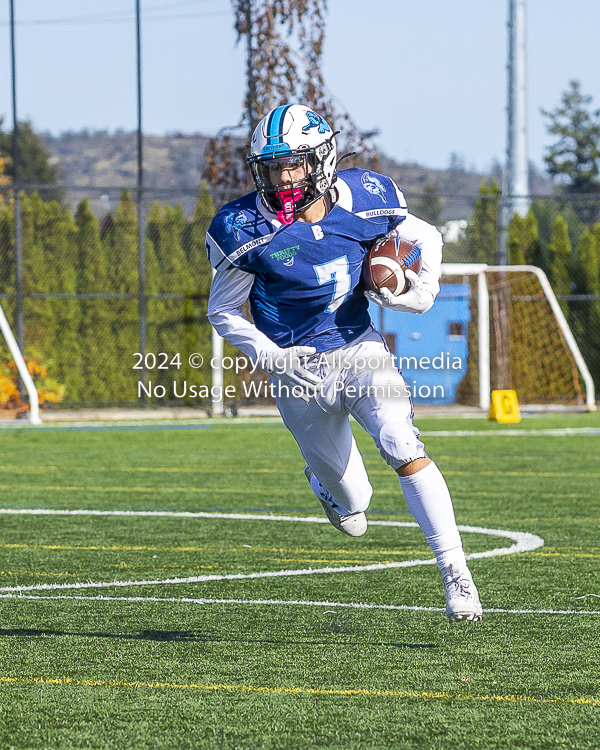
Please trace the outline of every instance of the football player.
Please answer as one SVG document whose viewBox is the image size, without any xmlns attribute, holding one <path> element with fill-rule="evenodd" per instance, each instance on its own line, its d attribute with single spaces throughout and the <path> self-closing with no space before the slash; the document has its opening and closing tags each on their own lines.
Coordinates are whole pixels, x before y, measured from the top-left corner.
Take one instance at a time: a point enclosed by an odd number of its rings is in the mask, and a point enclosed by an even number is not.
<svg viewBox="0 0 600 750">
<path fill-rule="evenodd" d="M 363 258 L 375 241 L 386 236 L 416 241 L 423 255 L 420 275 L 408 271 L 410 290 L 395 297 L 386 289 L 382 296 L 367 292 L 369 298 L 383 307 L 419 314 L 429 310 L 439 290 L 443 239 L 437 229 L 409 213 L 403 195 L 391 178 L 355 167 L 337 172 L 336 134 L 320 115 L 304 105 L 293 104 L 272 109 L 255 128 L 247 161 L 257 190 L 222 207 L 207 232 L 207 250 L 214 273 L 207 315 L 218 333 L 270 373 L 282 419 L 296 440 L 306 462 L 305 473 L 330 522 L 341 532 L 357 538 L 367 531 L 366 511 L 373 491 L 351 430 L 350 415 L 370 434 L 385 461 L 397 473 L 408 508 L 420 526 L 436 558 L 445 585 L 446 613 L 450 620 L 480 620 L 482 609 L 464 554 L 448 488 L 436 464 L 427 456 L 413 421 L 413 410 L 408 389 L 384 342 L 370 319 L 365 291 L 360 282 Z M 249 299 L 253 324 L 242 315 L 241 307 Z"/>
</svg>

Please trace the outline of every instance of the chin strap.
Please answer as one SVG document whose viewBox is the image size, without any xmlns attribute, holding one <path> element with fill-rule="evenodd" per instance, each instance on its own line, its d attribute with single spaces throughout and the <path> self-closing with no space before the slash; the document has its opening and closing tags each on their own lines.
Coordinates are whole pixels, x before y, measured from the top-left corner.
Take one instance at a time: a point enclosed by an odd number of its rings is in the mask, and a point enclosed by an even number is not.
<svg viewBox="0 0 600 750">
<path fill-rule="evenodd" d="M 299 188 L 277 191 L 276 195 L 283 207 L 281 210 L 277 211 L 277 220 L 281 222 L 282 225 L 288 225 L 292 223 L 294 219 L 294 212 L 295 206 L 302 196 L 302 190 Z"/>
</svg>

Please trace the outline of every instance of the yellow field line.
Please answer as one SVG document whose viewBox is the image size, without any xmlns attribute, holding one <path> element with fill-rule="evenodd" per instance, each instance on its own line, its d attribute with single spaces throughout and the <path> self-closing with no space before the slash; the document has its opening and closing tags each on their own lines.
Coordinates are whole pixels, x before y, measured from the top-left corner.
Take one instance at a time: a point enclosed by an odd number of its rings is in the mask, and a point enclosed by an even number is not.
<svg viewBox="0 0 600 750">
<path fill-rule="evenodd" d="M 30 491 L 75 491 L 106 492 L 132 492 L 171 493 L 184 492 L 207 493 L 253 493 L 264 494 L 264 489 L 238 488 L 207 488 L 185 487 L 114 487 L 99 486 L 97 487 L 91 486 L 58 486 L 26 485 L 19 484 L 15 485 L 0 485 L 0 490 L 9 490 L 18 489 Z"/>
<path fill-rule="evenodd" d="M 0 465 L 0 472 L 21 473 L 53 473 L 59 471 L 82 471 L 141 472 L 166 473 L 197 473 L 202 472 L 227 473 L 231 473 L 231 467 L 198 466 L 192 467 L 122 467 L 115 466 L 107 467 L 93 467 L 67 466 L 59 467 L 52 465 L 46 466 Z M 289 473 L 290 468 L 282 468 L 280 469 L 244 469 L 244 473 Z"/>
<path fill-rule="evenodd" d="M 186 684 L 151 682 L 128 682 L 81 680 L 66 678 L 19 678 L 1 676 L 0 682 L 9 683 L 87 686 L 92 687 L 161 688 L 185 690 L 195 690 L 262 693 L 273 694 L 295 694 L 343 696 L 357 696 L 407 698 L 478 700 L 483 701 L 536 703 L 543 704 L 562 704 L 600 706 L 600 700 L 581 698 L 538 698 L 521 695 L 490 695 L 437 692 L 415 692 L 382 690 L 348 689 L 344 690 L 290 687 L 267 687 L 243 685 L 211 684 Z"/>
<path fill-rule="evenodd" d="M 11 576 L 14 575 L 21 575 L 44 576 L 61 576 L 78 577 L 78 575 L 76 574 L 61 572 L 42 572 L 20 571 L 12 571 L 0 571 L 0 576 L 5 575 Z"/>
<path fill-rule="evenodd" d="M 267 558 L 267 562 L 284 562 L 313 563 L 327 563 L 334 564 L 332 563 L 359 564 L 388 564 L 392 561 L 384 559 L 372 560 L 364 559 L 360 560 L 344 559 L 343 560 L 337 559 L 310 559 L 288 558 Z"/>
<path fill-rule="evenodd" d="M 567 477 L 600 478 L 600 472 L 583 472 L 579 473 L 573 472 L 542 472 L 520 471 L 456 471 L 444 469 L 444 474 L 451 475 L 496 476 L 531 477 Z"/>
<path fill-rule="evenodd" d="M 542 556 L 555 557 L 557 556 L 565 558 L 600 558 L 599 554 L 568 553 L 551 552 L 547 552 L 541 553 L 533 552 L 532 554 L 535 556 Z"/>
<path fill-rule="evenodd" d="M 93 551 L 163 551 L 186 552 L 214 551 L 235 552 L 261 552 L 285 554 L 321 554 L 368 555 L 380 555 L 384 556 L 397 555 L 419 555 L 428 554 L 428 550 L 423 549 L 413 550 L 348 550 L 304 548 L 267 548 L 250 546 L 244 547 L 228 547 L 221 545 L 216 546 L 186 547 L 133 546 L 65 545 L 53 545 L 8 543 L 0 545 L 0 549 L 35 549 L 58 550 Z"/>
<path fill-rule="evenodd" d="M 166 473 L 230 473 L 232 468 L 228 466 L 218 467 L 213 466 L 177 467 L 85 467 L 71 466 L 57 467 L 53 465 L 47 466 L 0 465 L 0 472 L 37 473 L 53 473 L 59 471 L 94 471 Z M 444 469 L 444 474 L 462 476 L 493 476 L 534 477 L 565 477 L 600 478 L 600 472 L 545 472 L 523 471 L 481 471 Z M 289 474 L 294 468 L 283 467 L 272 469 L 245 469 L 239 473 L 246 474 L 260 474 L 264 473 Z M 392 470 L 374 469 L 368 468 L 369 474 L 393 476 Z"/>
</svg>

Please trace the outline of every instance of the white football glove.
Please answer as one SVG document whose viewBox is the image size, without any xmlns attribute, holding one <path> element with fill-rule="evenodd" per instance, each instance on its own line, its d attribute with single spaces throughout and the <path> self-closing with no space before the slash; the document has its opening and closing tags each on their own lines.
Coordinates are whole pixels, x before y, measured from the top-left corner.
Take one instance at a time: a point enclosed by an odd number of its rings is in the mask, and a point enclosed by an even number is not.
<svg viewBox="0 0 600 750">
<path fill-rule="evenodd" d="M 406 270 L 405 275 L 410 284 L 410 289 L 406 293 L 396 296 L 388 289 L 384 287 L 379 294 L 372 291 L 366 291 L 365 295 L 369 300 L 382 307 L 402 312 L 407 312 L 419 314 L 426 312 L 433 306 L 434 300 L 433 294 L 424 288 L 423 283 L 418 274 L 411 270 Z"/>
<path fill-rule="evenodd" d="M 291 393 L 293 387 L 302 389 L 302 393 L 297 396 L 308 403 L 311 398 L 315 396 L 322 382 L 320 378 L 306 368 L 306 359 L 315 354 L 317 350 L 313 347 L 297 346 L 285 349 L 280 348 L 275 352 L 268 355 L 261 363 L 262 368 L 289 388 Z"/>
</svg>

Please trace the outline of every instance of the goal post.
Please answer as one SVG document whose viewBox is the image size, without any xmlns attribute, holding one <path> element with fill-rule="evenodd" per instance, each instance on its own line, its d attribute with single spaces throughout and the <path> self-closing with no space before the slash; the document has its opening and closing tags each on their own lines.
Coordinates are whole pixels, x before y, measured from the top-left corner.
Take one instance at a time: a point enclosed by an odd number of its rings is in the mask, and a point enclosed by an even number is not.
<svg viewBox="0 0 600 750">
<path fill-rule="evenodd" d="M 39 401 L 38 394 L 21 352 L 10 327 L 0 303 L 0 329 L 6 341 L 20 376 L 28 393 L 30 406 L 29 417 L 31 424 L 36 425 L 41 425 L 42 421 L 39 415 Z"/>
<path fill-rule="evenodd" d="M 470 298 L 471 314 L 467 329 L 468 349 L 466 375 L 458 390 L 457 400 L 476 401 L 482 410 L 489 410 L 491 389 L 515 388 L 521 402 L 530 405 L 572 405 L 596 410 L 594 383 L 561 307 L 544 272 L 535 266 L 498 266 L 453 263 L 442 265 L 442 284 L 457 281 L 466 282 L 471 288 Z"/>
</svg>

